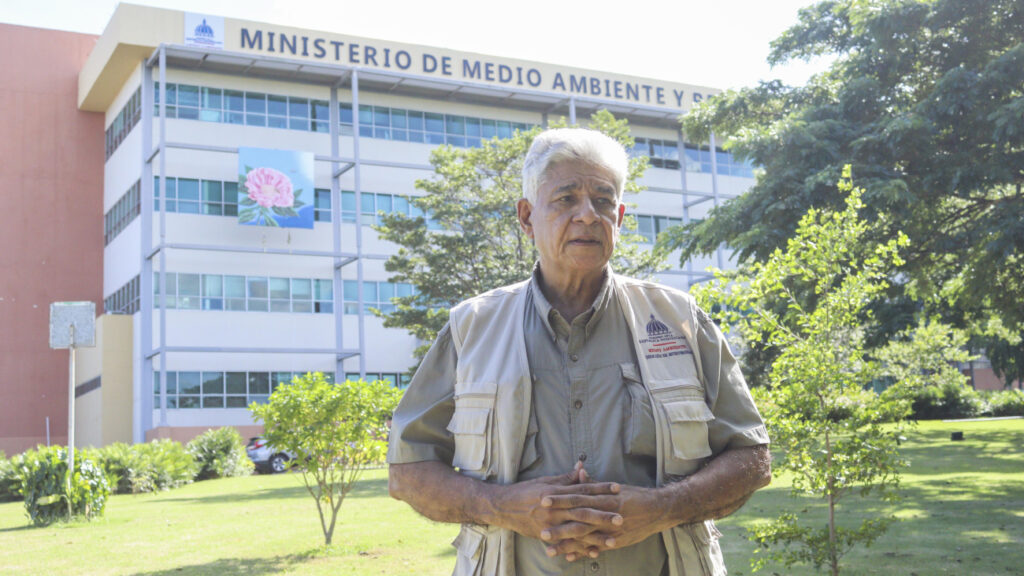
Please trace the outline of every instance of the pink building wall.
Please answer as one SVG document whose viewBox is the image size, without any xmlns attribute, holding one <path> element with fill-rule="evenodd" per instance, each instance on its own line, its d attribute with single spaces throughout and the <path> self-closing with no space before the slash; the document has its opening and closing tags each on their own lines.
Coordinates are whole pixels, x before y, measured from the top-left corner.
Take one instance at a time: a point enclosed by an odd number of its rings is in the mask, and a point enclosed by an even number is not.
<svg viewBox="0 0 1024 576">
<path fill-rule="evenodd" d="M 98 314 L 102 312 L 104 114 L 83 112 L 77 109 L 78 74 L 98 37 L 83 34 L 0 24 L 0 203 L 4 208 L 0 217 L 0 449 L 11 455 L 46 441 L 46 420 L 49 416 L 51 443 L 67 443 L 67 351 L 48 349 L 49 304 L 56 301 L 95 301 Z"/>
</svg>

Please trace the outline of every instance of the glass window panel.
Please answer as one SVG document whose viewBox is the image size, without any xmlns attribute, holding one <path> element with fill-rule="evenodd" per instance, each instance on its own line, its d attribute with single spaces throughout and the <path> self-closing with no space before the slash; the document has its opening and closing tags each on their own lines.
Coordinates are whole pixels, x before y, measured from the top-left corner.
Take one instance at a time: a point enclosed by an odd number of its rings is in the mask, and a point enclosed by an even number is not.
<svg viewBox="0 0 1024 576">
<path fill-rule="evenodd" d="M 343 297 L 345 301 L 354 301 L 358 300 L 358 285 L 357 281 L 345 280 L 344 283 L 344 293 Z"/>
<path fill-rule="evenodd" d="M 314 309 L 316 313 L 326 313 L 330 314 L 333 313 L 333 303 L 329 302 L 314 302 Z"/>
<path fill-rule="evenodd" d="M 267 395 L 251 395 L 250 399 L 252 403 L 261 404 L 266 404 L 269 399 Z"/>
<path fill-rule="evenodd" d="M 407 197 L 403 196 L 393 196 L 393 212 L 404 215 L 408 215 L 409 211 L 409 201 Z"/>
<path fill-rule="evenodd" d="M 377 211 L 382 212 L 387 214 L 392 212 L 393 208 L 392 199 L 393 199 L 392 195 L 388 194 L 377 194 Z"/>
<path fill-rule="evenodd" d="M 329 133 L 330 130 L 329 123 L 320 121 L 313 121 L 312 131 L 320 133 Z"/>
<path fill-rule="evenodd" d="M 199 181 L 195 179 L 178 178 L 177 195 L 179 199 L 190 200 L 199 200 Z"/>
<path fill-rule="evenodd" d="M 357 304 L 347 304 L 344 306 L 343 313 L 346 315 L 353 315 L 358 314 L 358 308 Z"/>
<path fill-rule="evenodd" d="M 425 113 L 425 129 L 427 132 L 442 133 L 444 132 L 444 115 L 435 113 Z"/>
<path fill-rule="evenodd" d="M 177 204 L 177 212 L 187 214 L 199 214 L 200 212 L 199 206 L 200 206 L 198 201 L 179 201 Z M 172 208 L 171 203 L 172 202 L 168 202 L 170 210 Z"/>
<path fill-rule="evenodd" d="M 465 128 L 467 136 L 480 137 L 481 135 L 481 120 L 474 118 L 465 118 Z"/>
<path fill-rule="evenodd" d="M 223 284 L 221 275 L 202 275 L 203 295 L 210 298 L 220 298 L 223 294 Z"/>
<path fill-rule="evenodd" d="M 360 374 L 357 372 L 347 372 L 345 375 L 345 379 L 349 381 L 358 381 L 360 378 Z M 369 378 L 369 375 L 366 376 Z"/>
<path fill-rule="evenodd" d="M 512 136 L 512 131 L 510 123 L 502 121 L 499 121 L 496 123 L 497 127 L 497 133 L 499 138 L 508 138 Z"/>
<path fill-rule="evenodd" d="M 202 408 L 224 408 L 224 396 L 204 396 L 202 400 Z"/>
<path fill-rule="evenodd" d="M 395 285 L 389 282 L 380 282 L 379 285 L 379 298 L 381 303 L 389 303 L 391 299 L 396 296 Z"/>
<path fill-rule="evenodd" d="M 391 109 L 390 114 L 391 126 L 395 128 L 403 129 L 407 128 L 407 113 L 405 110 L 395 109 Z"/>
<path fill-rule="evenodd" d="M 397 375 L 392 373 L 382 373 L 380 379 L 385 382 L 390 386 L 394 387 L 397 386 Z"/>
<path fill-rule="evenodd" d="M 246 311 L 246 300 L 243 298 L 230 298 L 225 300 L 226 310 L 233 311 Z"/>
<path fill-rule="evenodd" d="M 202 182 L 202 198 L 204 201 L 219 202 L 223 201 L 222 182 L 218 181 L 204 180 Z"/>
<path fill-rule="evenodd" d="M 228 394 L 246 394 L 246 388 L 247 376 L 245 372 L 226 372 L 226 390 Z"/>
<path fill-rule="evenodd" d="M 264 299 L 268 297 L 268 282 L 266 278 L 248 278 L 248 296 L 251 298 L 262 298 Z"/>
<path fill-rule="evenodd" d="M 263 395 L 270 393 L 269 386 L 269 373 L 265 372 L 252 372 L 248 374 L 249 390 L 249 394 L 252 395 L 256 394 Z"/>
<path fill-rule="evenodd" d="M 461 136 L 448 135 L 446 142 L 452 146 L 461 147 L 466 147 L 466 139 Z"/>
<path fill-rule="evenodd" d="M 465 135 L 465 118 L 460 116 L 450 115 L 446 115 L 446 132 L 451 135 Z"/>
<path fill-rule="evenodd" d="M 497 132 L 496 124 L 494 120 L 483 120 L 481 123 L 481 137 L 485 139 L 490 139 L 496 136 Z"/>
<path fill-rule="evenodd" d="M 224 211 L 224 206 L 221 204 L 216 204 L 204 203 L 202 206 L 202 213 L 208 215 L 223 215 Z"/>
<path fill-rule="evenodd" d="M 178 408 L 200 408 L 201 405 L 199 396 L 179 396 L 177 399 Z"/>
<path fill-rule="evenodd" d="M 244 112 L 244 97 L 242 91 L 230 90 L 226 90 L 224 93 L 224 103 L 227 110 L 238 112 Z"/>
<path fill-rule="evenodd" d="M 291 117 L 288 122 L 288 128 L 295 130 L 310 130 L 310 120 L 307 118 L 299 118 Z"/>
<path fill-rule="evenodd" d="M 422 112 L 408 111 L 408 128 L 411 130 L 421 131 L 424 129 L 424 125 L 423 116 Z"/>
<path fill-rule="evenodd" d="M 428 132 L 424 134 L 425 140 L 428 144 L 435 144 L 439 145 L 447 143 L 445 137 L 443 133 L 438 133 Z"/>
<path fill-rule="evenodd" d="M 224 390 L 224 374 L 221 372 L 204 372 L 202 374 L 202 392 L 204 395 L 211 394 L 223 394 Z"/>
<path fill-rule="evenodd" d="M 353 118 L 352 109 L 350 104 L 339 104 L 339 111 L 340 123 L 345 124 L 353 124 Z"/>
<path fill-rule="evenodd" d="M 248 310 L 251 311 L 268 311 L 268 301 L 265 299 L 256 299 L 250 297 L 247 302 Z"/>
<path fill-rule="evenodd" d="M 412 295 L 412 288 L 411 284 L 405 283 L 398 283 L 396 290 L 396 295 L 399 297 L 407 297 Z"/>
<path fill-rule="evenodd" d="M 178 85 L 177 94 L 177 102 L 178 106 L 199 107 L 199 90 L 197 86 L 187 85 L 182 84 Z"/>
<path fill-rule="evenodd" d="M 267 116 L 267 126 L 273 128 L 280 128 L 284 129 L 288 127 L 287 125 L 288 123 L 287 118 L 283 116 Z"/>
<path fill-rule="evenodd" d="M 342 191 L 342 203 L 341 207 L 343 211 L 354 212 L 356 208 L 355 193 L 350 191 Z"/>
<path fill-rule="evenodd" d="M 311 107 L 312 118 L 316 120 L 329 121 L 329 102 L 321 100 L 313 100 Z"/>
<path fill-rule="evenodd" d="M 389 109 L 386 107 L 375 106 L 373 109 L 373 125 L 380 127 L 390 127 L 390 118 Z"/>
<path fill-rule="evenodd" d="M 333 280 L 316 279 L 316 299 L 328 301 L 333 300 Z"/>
<path fill-rule="evenodd" d="M 194 274 L 178 273 L 178 291 L 179 295 L 188 296 L 198 296 L 200 293 L 200 274 Z"/>
<path fill-rule="evenodd" d="M 246 396 L 226 396 L 226 408 L 245 408 L 248 406 L 246 402 Z"/>
<path fill-rule="evenodd" d="M 270 300 L 270 312 L 291 312 L 291 307 L 290 302 L 287 300 Z"/>
<path fill-rule="evenodd" d="M 312 281 L 308 279 L 291 279 L 291 295 L 293 299 L 302 300 L 312 300 Z"/>
<path fill-rule="evenodd" d="M 302 98 L 290 97 L 288 100 L 288 113 L 291 118 L 310 118 L 310 104 L 308 99 Z"/>
<path fill-rule="evenodd" d="M 245 105 L 247 113 L 266 114 L 267 108 L 266 95 L 262 93 L 250 92 L 245 92 Z"/>
<path fill-rule="evenodd" d="M 363 298 L 364 302 L 369 303 L 374 303 L 378 301 L 377 294 L 377 282 L 363 282 Z"/>
<path fill-rule="evenodd" d="M 372 126 L 373 122 L 373 107 L 366 105 L 361 105 L 359 112 L 359 121 L 361 125 L 366 126 Z"/>
<path fill-rule="evenodd" d="M 217 88 L 211 88 L 203 87 L 201 94 L 201 106 L 204 108 L 208 108 L 218 110 L 222 109 L 222 90 Z"/>
<path fill-rule="evenodd" d="M 371 193 L 362 193 L 361 198 L 362 212 L 365 214 L 375 214 L 375 195 Z"/>
<path fill-rule="evenodd" d="M 288 299 L 290 294 L 289 285 L 289 278 L 269 278 L 269 292 L 270 298 L 277 299 Z"/>
<path fill-rule="evenodd" d="M 313 303 L 310 301 L 292 301 L 292 307 L 291 311 L 297 313 L 313 313 Z"/>
<path fill-rule="evenodd" d="M 331 207 L 331 199 L 330 190 L 322 189 L 317 189 L 315 196 L 315 207 L 319 209 L 324 209 L 329 210 Z"/>
<path fill-rule="evenodd" d="M 199 394 L 201 387 L 201 376 L 199 371 L 183 371 L 178 373 L 178 378 L 179 394 Z"/>
<path fill-rule="evenodd" d="M 245 281 L 245 276 L 224 276 L 224 295 L 230 298 L 245 298 L 246 294 Z"/>
</svg>

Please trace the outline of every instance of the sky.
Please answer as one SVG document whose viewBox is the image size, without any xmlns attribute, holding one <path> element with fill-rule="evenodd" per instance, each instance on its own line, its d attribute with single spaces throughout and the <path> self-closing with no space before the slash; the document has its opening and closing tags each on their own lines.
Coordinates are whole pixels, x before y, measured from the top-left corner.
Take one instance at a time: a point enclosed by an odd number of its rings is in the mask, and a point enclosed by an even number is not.
<svg viewBox="0 0 1024 576">
<path fill-rule="evenodd" d="M 759 80 L 780 79 L 791 85 L 802 85 L 810 75 L 823 69 L 826 61 L 797 62 L 772 69 L 766 62 L 772 40 L 797 21 L 797 11 L 815 0 L 628 0 L 616 2 L 601 0 L 506 0 L 499 2 L 487 0 L 245 0 L 135 0 L 134 3 L 337 33 L 603 71 L 724 89 L 754 86 Z M 118 3 L 113 0 L 0 0 L 0 22 L 100 35 Z"/>
</svg>

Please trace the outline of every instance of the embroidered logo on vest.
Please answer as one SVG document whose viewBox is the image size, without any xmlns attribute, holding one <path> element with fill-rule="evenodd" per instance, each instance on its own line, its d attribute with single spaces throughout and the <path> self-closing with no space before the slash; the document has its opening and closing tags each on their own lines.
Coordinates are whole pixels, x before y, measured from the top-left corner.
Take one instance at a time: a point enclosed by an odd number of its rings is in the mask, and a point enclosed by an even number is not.
<svg viewBox="0 0 1024 576">
<path fill-rule="evenodd" d="M 673 333 L 671 329 L 652 314 L 646 326 L 647 337 L 639 340 L 646 359 L 650 360 L 688 354 L 693 354 L 684 336 Z"/>
</svg>

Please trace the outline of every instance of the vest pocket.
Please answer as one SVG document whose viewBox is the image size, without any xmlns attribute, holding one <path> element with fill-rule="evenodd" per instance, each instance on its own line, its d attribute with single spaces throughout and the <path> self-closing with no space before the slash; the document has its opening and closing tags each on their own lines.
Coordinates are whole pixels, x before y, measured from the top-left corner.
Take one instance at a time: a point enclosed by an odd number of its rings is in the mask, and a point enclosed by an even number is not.
<svg viewBox="0 0 1024 576">
<path fill-rule="evenodd" d="M 455 395 L 455 410 L 447 428 L 454 436 L 455 447 L 453 465 L 469 475 L 481 479 L 485 479 L 490 462 L 493 421 L 493 411 L 495 400 L 495 392 L 491 391 L 479 392 L 475 391 Z"/>
<path fill-rule="evenodd" d="M 631 363 L 622 363 L 620 367 L 622 374 L 623 385 L 627 388 L 629 403 L 624 408 L 624 426 L 625 453 L 634 456 L 656 457 L 656 442 L 655 425 L 650 397 L 641 380 L 635 365 Z"/>
<path fill-rule="evenodd" d="M 666 459 L 665 468 L 667 473 L 676 475 L 689 474 L 695 471 L 698 463 L 693 461 L 712 456 L 709 443 L 707 422 L 713 420 L 714 416 L 703 400 L 676 400 L 662 403 L 669 424 L 672 449 L 671 457 Z"/>
<path fill-rule="evenodd" d="M 457 550 L 456 566 L 452 576 L 477 576 L 482 574 L 483 563 L 482 559 L 485 539 L 485 535 L 471 526 L 463 525 L 452 544 Z"/>
</svg>

